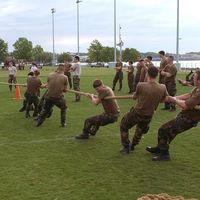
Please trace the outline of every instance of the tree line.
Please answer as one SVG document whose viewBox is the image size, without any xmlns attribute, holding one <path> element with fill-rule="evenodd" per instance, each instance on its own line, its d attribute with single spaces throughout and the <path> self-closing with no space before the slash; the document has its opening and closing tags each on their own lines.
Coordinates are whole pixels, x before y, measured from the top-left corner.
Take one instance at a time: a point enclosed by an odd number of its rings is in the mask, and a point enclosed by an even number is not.
<svg viewBox="0 0 200 200">
<path fill-rule="evenodd" d="M 28 38 L 20 37 L 15 42 L 12 46 L 13 46 L 13 52 L 8 52 L 8 45 L 4 40 L 0 38 L 0 62 L 4 62 L 8 56 L 14 57 L 17 60 L 24 60 L 28 62 L 30 62 L 34 61 L 38 63 L 51 63 L 53 58 L 53 56 L 52 52 L 45 52 L 41 45 L 37 45 L 33 47 L 33 46 L 32 42 L 27 39 Z M 104 46 L 96 39 L 91 42 L 91 43 L 88 49 L 87 56 L 88 54 L 88 62 L 112 62 L 114 59 L 114 48 L 112 47 Z M 137 58 L 140 53 L 140 52 L 133 48 L 127 48 L 122 51 L 122 60 L 125 61 L 131 60 L 136 61 Z M 72 57 L 69 52 L 64 52 L 60 54 L 56 54 L 57 62 L 62 63 L 65 61 L 71 62 L 72 61 Z M 119 51 L 117 48 L 117 57 L 119 57 Z"/>
<path fill-rule="evenodd" d="M 44 51 L 44 50 L 41 45 L 37 45 L 33 47 L 33 46 L 32 42 L 27 39 L 28 38 L 21 37 L 12 45 L 14 49 L 13 52 L 8 52 L 8 45 L 4 40 L 0 38 L 0 62 L 4 62 L 8 56 L 13 57 L 17 60 L 24 60 L 28 62 L 32 62 L 33 61 L 37 63 L 51 63 L 53 58 L 53 53 Z M 68 61 L 68 62 L 72 61 L 72 58 L 70 54 L 65 52 L 56 55 L 58 59 L 58 62 L 64 62 L 64 60 Z"/>
</svg>

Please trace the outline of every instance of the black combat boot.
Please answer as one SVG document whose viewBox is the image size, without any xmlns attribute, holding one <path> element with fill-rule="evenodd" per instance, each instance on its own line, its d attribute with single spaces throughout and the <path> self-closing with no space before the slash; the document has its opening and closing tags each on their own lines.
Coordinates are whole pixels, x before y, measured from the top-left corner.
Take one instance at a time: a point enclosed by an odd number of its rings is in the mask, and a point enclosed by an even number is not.
<svg viewBox="0 0 200 200">
<path fill-rule="evenodd" d="M 68 125 L 66 123 L 61 123 L 60 127 L 64 128 Z"/>
<path fill-rule="evenodd" d="M 176 110 L 176 109 L 175 105 L 171 105 L 170 110 L 168 111 L 173 112 L 177 111 Z"/>
<path fill-rule="evenodd" d="M 44 121 L 45 120 L 40 118 L 42 117 L 38 117 L 37 120 L 36 128 L 37 127 L 39 127 Z"/>
<path fill-rule="evenodd" d="M 120 153 L 125 155 L 130 153 L 130 151 L 131 149 L 129 144 L 125 145 L 124 145 L 122 149 L 121 148 Z"/>
<path fill-rule="evenodd" d="M 158 146 L 154 147 L 152 147 L 148 146 L 147 148 L 146 146 L 146 151 L 150 152 L 152 154 L 160 154 L 160 148 Z"/>
<path fill-rule="evenodd" d="M 134 151 L 135 149 L 135 145 L 133 144 L 131 144 L 129 145 L 130 151 Z"/>
<path fill-rule="evenodd" d="M 170 155 L 168 150 L 160 150 L 160 154 L 159 155 L 152 158 L 152 161 L 169 161 L 170 159 Z"/>
<path fill-rule="evenodd" d="M 89 134 L 82 133 L 76 136 L 75 135 L 75 139 L 89 139 Z"/>
</svg>

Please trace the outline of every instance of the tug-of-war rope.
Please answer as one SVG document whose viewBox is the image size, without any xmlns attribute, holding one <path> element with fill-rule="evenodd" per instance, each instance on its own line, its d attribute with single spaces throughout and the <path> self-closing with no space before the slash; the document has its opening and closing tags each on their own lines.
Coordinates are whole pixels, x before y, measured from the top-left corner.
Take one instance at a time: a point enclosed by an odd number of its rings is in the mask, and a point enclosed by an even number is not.
<svg viewBox="0 0 200 200">
<path fill-rule="evenodd" d="M 129 95 L 125 96 L 111 96 L 103 98 L 108 100 L 111 99 L 133 99 L 133 96 L 132 95 Z M 92 94 L 84 92 L 83 92 L 72 90 L 67 89 L 66 92 L 68 93 L 72 93 L 88 97 L 88 96 Z M 5 85 L 20 86 L 24 86 L 24 87 L 28 85 L 24 84 L 14 83 L 0 82 L 0 85 Z"/>
</svg>

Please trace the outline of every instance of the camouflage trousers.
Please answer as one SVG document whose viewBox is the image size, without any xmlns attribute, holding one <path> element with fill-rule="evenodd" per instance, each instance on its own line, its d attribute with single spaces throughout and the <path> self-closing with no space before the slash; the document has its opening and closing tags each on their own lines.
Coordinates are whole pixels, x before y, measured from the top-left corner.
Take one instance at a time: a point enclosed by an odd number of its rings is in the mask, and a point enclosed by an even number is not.
<svg viewBox="0 0 200 200">
<path fill-rule="evenodd" d="M 158 133 L 158 147 L 162 150 L 167 150 L 169 149 L 169 145 L 174 138 L 179 134 L 185 131 L 194 127 L 199 123 L 188 118 L 180 113 L 179 113 L 176 118 L 164 124 L 159 128 Z"/>
<path fill-rule="evenodd" d="M 80 77 L 76 75 L 74 75 L 73 78 L 73 89 L 76 91 L 80 91 Z M 75 94 L 75 100 L 78 100 L 76 101 L 80 100 L 80 95 L 79 94 Z"/>
<path fill-rule="evenodd" d="M 38 107 L 38 113 L 42 113 L 41 112 L 44 106 L 45 102 L 45 98 L 48 91 L 47 89 L 39 100 Z"/>
<path fill-rule="evenodd" d="M 21 109 L 24 111 L 25 109 L 26 111 L 27 101 L 27 90 L 24 94 L 24 96 L 23 105 Z"/>
<path fill-rule="evenodd" d="M 152 117 L 153 116 L 142 116 L 138 114 L 134 107 L 122 118 L 120 126 L 121 138 L 121 142 L 124 147 L 130 146 L 129 145 L 130 142 L 129 137 L 129 129 L 136 125 L 135 133 L 132 140 L 132 145 L 134 146 L 138 144 L 140 142 L 142 135 L 147 133 L 149 129 L 149 125 L 151 121 Z"/>
<path fill-rule="evenodd" d="M 128 82 L 129 92 L 133 92 L 134 82 L 134 74 L 129 74 L 128 72 Z"/>
<path fill-rule="evenodd" d="M 123 89 L 122 88 L 123 73 L 123 72 L 117 72 L 113 80 L 113 87 L 112 88 L 114 92 L 117 83 L 119 80 L 119 90 Z"/>
<path fill-rule="evenodd" d="M 9 75 L 8 79 L 8 83 L 12 83 L 16 84 L 17 83 L 16 78 L 14 75 Z M 12 85 L 9 85 L 9 88 L 11 92 L 12 90 Z M 15 87 L 16 89 L 16 86 Z"/>
<path fill-rule="evenodd" d="M 83 134 L 89 135 L 89 134 L 91 135 L 95 135 L 98 130 L 100 126 L 103 126 L 116 122 L 119 116 L 119 114 L 112 114 L 102 113 L 102 114 L 88 118 L 86 119 L 84 123 Z"/>
<path fill-rule="evenodd" d="M 68 72 L 64 74 L 68 77 L 68 82 L 71 90 L 72 86 L 72 81 L 71 74 L 72 73 Z"/>
<path fill-rule="evenodd" d="M 159 73 L 159 83 L 161 84 L 165 84 L 164 81 L 165 76 L 161 75 L 161 73 Z"/>
<path fill-rule="evenodd" d="M 137 91 L 136 90 L 136 88 L 139 82 L 140 76 L 138 78 L 137 74 L 134 79 L 133 88 L 133 92 Z"/>
<path fill-rule="evenodd" d="M 169 95 L 171 96 L 175 96 L 176 94 L 176 83 L 174 82 L 165 82 L 166 87 Z M 171 109 L 169 108 L 175 108 L 175 104 L 173 103 L 171 103 L 165 102 L 165 108 Z"/>
<path fill-rule="evenodd" d="M 45 97 L 44 102 L 44 104 L 41 112 L 38 118 L 38 121 L 42 122 L 46 120 L 45 119 L 51 115 L 53 106 L 56 105 L 59 109 L 60 107 L 61 121 L 61 125 L 66 123 L 66 108 L 67 110 L 66 102 L 64 98 L 64 96 L 62 96 L 58 98 L 50 97 Z"/>
<path fill-rule="evenodd" d="M 38 109 L 39 97 L 33 94 L 25 93 L 26 97 L 26 116 L 29 116 L 29 112 L 31 109 L 33 103 L 34 107 L 34 111 L 33 115 L 34 117 L 37 116 L 38 112 Z"/>
</svg>

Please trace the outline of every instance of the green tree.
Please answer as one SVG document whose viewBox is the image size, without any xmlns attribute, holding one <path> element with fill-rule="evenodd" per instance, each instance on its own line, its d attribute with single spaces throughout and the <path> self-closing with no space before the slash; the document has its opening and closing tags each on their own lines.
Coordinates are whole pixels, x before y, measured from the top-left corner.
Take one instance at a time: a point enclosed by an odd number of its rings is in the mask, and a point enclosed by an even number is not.
<svg viewBox="0 0 200 200">
<path fill-rule="evenodd" d="M 103 62 L 110 62 L 114 61 L 114 48 L 112 47 L 103 47 L 101 54 L 101 58 Z M 117 48 L 117 58 L 119 55 L 119 51 Z"/>
<path fill-rule="evenodd" d="M 125 61 L 132 60 L 133 62 L 137 61 L 137 59 L 140 54 L 140 52 L 133 48 L 126 48 L 126 49 L 122 51 L 122 55 L 123 61 Z"/>
<path fill-rule="evenodd" d="M 13 45 L 14 49 L 13 54 L 16 59 L 24 59 L 28 61 L 30 61 L 32 58 L 32 42 L 30 41 L 28 41 L 28 39 L 21 37 L 23 38 L 19 38 Z"/>
<path fill-rule="evenodd" d="M 59 55 L 58 56 L 58 62 L 60 63 L 64 63 L 65 61 L 70 62 L 72 61 L 72 56 L 68 53 L 64 52 Z"/>
<path fill-rule="evenodd" d="M 52 62 L 53 56 L 54 55 L 50 52 L 43 52 L 42 57 L 42 62 L 44 63 L 48 63 Z"/>
<path fill-rule="evenodd" d="M 44 50 L 43 49 L 40 45 L 36 45 L 32 50 L 32 52 L 33 60 L 34 60 L 39 63 L 43 61 L 43 56 Z"/>
<path fill-rule="evenodd" d="M 6 58 L 6 57 L 8 54 L 8 46 L 6 42 L 2 39 L 0 37 L 0 62 L 3 62 Z"/>
<path fill-rule="evenodd" d="M 88 50 L 88 54 L 89 62 L 99 62 L 103 61 L 102 58 L 102 53 L 103 47 L 101 43 L 96 39 L 90 44 L 90 46 Z"/>
</svg>

